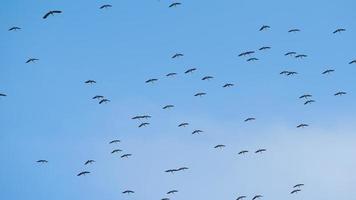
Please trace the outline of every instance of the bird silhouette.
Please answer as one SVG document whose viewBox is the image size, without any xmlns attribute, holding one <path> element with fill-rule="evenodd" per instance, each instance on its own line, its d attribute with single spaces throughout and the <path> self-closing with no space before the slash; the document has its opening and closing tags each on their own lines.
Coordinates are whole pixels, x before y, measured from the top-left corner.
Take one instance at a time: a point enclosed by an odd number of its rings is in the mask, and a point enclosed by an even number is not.
<svg viewBox="0 0 356 200">
<path fill-rule="evenodd" d="M 123 150 L 119 149 L 114 149 L 111 153 L 111 154 L 121 152 Z"/>
<path fill-rule="evenodd" d="M 113 140 L 108 143 L 111 144 L 112 144 L 121 142 L 122 141 L 115 139 L 117 140 Z"/>
<path fill-rule="evenodd" d="M 261 195 L 256 195 L 251 199 L 253 200 L 258 199 L 264 197 Z"/>
<path fill-rule="evenodd" d="M 188 170 L 190 168 L 186 167 L 181 167 L 177 169 L 177 171 L 181 171 Z"/>
<path fill-rule="evenodd" d="M 99 104 L 110 102 L 111 101 L 107 99 L 103 99 L 99 101 Z"/>
<path fill-rule="evenodd" d="M 293 194 L 297 193 L 301 191 L 300 189 L 296 189 L 292 191 L 291 194 Z"/>
<path fill-rule="evenodd" d="M 294 75 L 298 74 L 298 72 L 291 71 L 286 74 L 287 76 Z"/>
<path fill-rule="evenodd" d="M 131 154 L 125 154 L 120 157 L 122 158 L 127 158 L 133 155 Z"/>
<path fill-rule="evenodd" d="M 239 57 L 244 56 L 245 56 L 255 53 L 255 51 L 245 51 L 247 52 L 243 52 L 238 55 Z"/>
<path fill-rule="evenodd" d="M 26 63 L 29 63 L 34 62 L 40 60 L 36 58 L 31 58 L 27 60 Z"/>
<path fill-rule="evenodd" d="M 310 125 L 306 124 L 300 124 L 296 127 L 298 128 L 302 128 L 307 127 Z"/>
<path fill-rule="evenodd" d="M 337 30 L 333 31 L 333 34 L 338 33 L 340 33 L 346 31 L 346 29 L 342 28 L 338 28 L 340 29 L 335 29 Z"/>
<path fill-rule="evenodd" d="M 46 160 L 38 160 L 35 162 L 40 163 L 48 163 L 48 161 Z"/>
<path fill-rule="evenodd" d="M 213 147 L 216 148 L 224 148 L 225 146 L 226 145 L 220 144 Z"/>
<path fill-rule="evenodd" d="M 173 108 L 175 106 L 173 105 L 167 105 L 165 106 L 161 109 L 166 109 Z"/>
<path fill-rule="evenodd" d="M 144 127 L 150 124 L 150 123 L 145 122 L 143 123 L 142 123 L 138 126 L 139 128 Z"/>
<path fill-rule="evenodd" d="M 287 32 L 291 33 L 294 32 L 299 32 L 301 30 L 299 29 L 291 29 Z"/>
<path fill-rule="evenodd" d="M 197 96 L 196 97 L 198 96 L 201 97 L 207 94 L 203 92 L 199 92 L 201 93 L 197 93 L 193 96 Z"/>
<path fill-rule="evenodd" d="M 58 14 L 62 13 L 62 11 L 58 10 L 54 10 L 47 12 L 43 17 L 43 19 L 45 19 L 49 16 L 51 15 Z"/>
<path fill-rule="evenodd" d="M 178 127 L 184 127 L 189 125 L 190 124 L 185 122 L 180 124 L 179 123 Z"/>
<path fill-rule="evenodd" d="M 167 194 L 173 194 L 178 192 L 178 190 L 171 190 L 166 193 Z"/>
<path fill-rule="evenodd" d="M 266 149 L 259 149 L 254 152 L 256 153 L 261 153 L 267 151 Z"/>
<path fill-rule="evenodd" d="M 283 55 L 287 56 L 292 56 L 296 54 L 296 52 L 288 52 Z"/>
<path fill-rule="evenodd" d="M 169 169 L 164 172 L 170 173 L 173 173 L 179 170 L 176 169 Z"/>
<path fill-rule="evenodd" d="M 95 96 L 91 99 L 96 99 L 100 100 L 104 98 L 105 97 L 101 95 L 97 95 Z"/>
<path fill-rule="evenodd" d="M 347 94 L 346 92 L 340 91 L 342 92 L 338 92 L 333 95 L 335 96 L 341 96 Z"/>
<path fill-rule="evenodd" d="M 226 88 L 231 87 L 235 85 L 231 83 L 227 83 L 225 84 L 221 87 Z"/>
<path fill-rule="evenodd" d="M 310 104 L 315 102 L 315 100 L 309 100 L 305 101 L 304 105 Z"/>
<path fill-rule="evenodd" d="M 111 8 L 113 6 L 109 4 L 106 4 L 101 6 L 100 5 L 100 9 L 104 9 Z"/>
<path fill-rule="evenodd" d="M 249 118 L 248 118 L 244 120 L 245 122 L 257 120 L 256 119 L 251 117 Z"/>
<path fill-rule="evenodd" d="M 6 97 L 7 95 L 3 93 L 0 93 L 0 97 Z"/>
<path fill-rule="evenodd" d="M 348 63 L 350 64 L 356 64 L 356 60 L 353 60 Z"/>
<path fill-rule="evenodd" d="M 327 69 L 329 70 L 325 70 L 325 71 L 321 73 L 324 74 L 328 74 L 335 71 L 336 70 L 331 69 Z"/>
<path fill-rule="evenodd" d="M 195 130 L 191 133 L 194 134 L 199 134 L 203 132 L 202 130 Z"/>
<path fill-rule="evenodd" d="M 215 78 L 212 76 L 206 76 L 201 79 L 202 80 L 209 80 Z"/>
<path fill-rule="evenodd" d="M 259 48 L 260 51 L 264 50 L 271 49 L 271 47 L 267 46 L 266 46 Z"/>
<path fill-rule="evenodd" d="M 238 153 L 240 155 L 250 152 L 247 150 L 243 150 Z"/>
<path fill-rule="evenodd" d="M 252 58 L 250 58 L 245 61 L 249 62 L 252 61 L 256 61 L 260 59 L 254 57 Z"/>
<path fill-rule="evenodd" d="M 304 54 L 298 54 L 300 55 L 296 55 L 295 58 L 304 58 L 308 56 Z"/>
<path fill-rule="evenodd" d="M 172 59 L 177 58 L 184 56 L 184 55 L 185 54 L 177 53 L 173 55 L 172 58 Z"/>
<path fill-rule="evenodd" d="M 146 81 L 144 82 L 147 83 L 153 83 L 159 80 L 157 79 L 153 78 L 155 79 L 149 79 Z"/>
<path fill-rule="evenodd" d="M 237 200 L 241 200 L 247 197 L 245 196 L 240 196 L 235 199 Z"/>
<path fill-rule="evenodd" d="M 168 73 L 166 76 L 168 77 L 177 75 L 177 73 Z"/>
<path fill-rule="evenodd" d="M 84 165 L 86 165 L 91 164 L 95 162 L 94 160 L 87 160 Z"/>
<path fill-rule="evenodd" d="M 185 74 L 191 73 L 197 70 L 196 68 L 192 68 L 187 70 L 186 69 Z"/>
<path fill-rule="evenodd" d="M 298 188 L 304 186 L 304 184 L 297 184 L 292 187 L 294 188 Z"/>
<path fill-rule="evenodd" d="M 94 80 L 88 80 L 84 82 L 87 84 L 93 84 L 97 82 Z"/>
<path fill-rule="evenodd" d="M 77 176 L 81 176 L 86 175 L 90 173 L 89 171 L 84 171 L 79 173 L 78 172 Z"/>
<path fill-rule="evenodd" d="M 21 30 L 21 28 L 19 27 L 14 26 L 14 27 L 9 28 L 8 31 L 14 31 Z"/>
<path fill-rule="evenodd" d="M 136 193 L 134 191 L 130 190 L 126 190 L 121 193 L 126 194 Z"/>
<path fill-rule="evenodd" d="M 169 5 L 170 9 L 171 7 L 175 7 L 179 5 L 181 5 L 181 3 L 177 2 L 173 3 Z"/>
<path fill-rule="evenodd" d="M 299 97 L 300 99 L 304 98 L 307 99 L 313 96 L 309 94 L 305 94 Z"/>
<path fill-rule="evenodd" d="M 267 25 L 263 25 L 259 30 L 260 31 L 266 30 L 270 28 L 271 27 Z"/>
</svg>

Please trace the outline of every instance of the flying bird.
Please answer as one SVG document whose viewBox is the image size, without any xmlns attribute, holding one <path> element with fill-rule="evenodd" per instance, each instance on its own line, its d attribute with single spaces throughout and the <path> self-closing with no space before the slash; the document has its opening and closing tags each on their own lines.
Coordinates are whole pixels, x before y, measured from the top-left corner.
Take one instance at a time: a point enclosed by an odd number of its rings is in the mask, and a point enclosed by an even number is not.
<svg viewBox="0 0 356 200">
<path fill-rule="evenodd" d="M 263 25 L 259 30 L 260 31 L 266 30 L 270 28 L 271 27 L 267 25 Z"/>
<path fill-rule="evenodd" d="M 202 130 L 195 130 L 191 133 L 194 134 L 199 134 L 203 132 Z"/>
<path fill-rule="evenodd" d="M 0 97 L 6 97 L 7 95 L 3 93 L 0 93 Z"/>
<path fill-rule="evenodd" d="M 309 94 L 305 94 L 299 97 L 300 99 L 304 98 L 307 99 L 313 96 Z"/>
<path fill-rule="evenodd" d="M 173 55 L 172 58 L 172 59 L 177 58 L 184 56 L 184 55 L 185 54 L 177 53 Z"/>
<path fill-rule="evenodd" d="M 120 149 L 114 149 L 111 153 L 111 154 L 123 151 Z"/>
<path fill-rule="evenodd" d="M 169 191 L 165 194 L 173 194 L 178 192 L 178 190 L 172 190 L 170 191 Z"/>
<path fill-rule="evenodd" d="M 291 33 L 294 32 L 299 32 L 301 30 L 299 29 L 291 29 L 287 32 Z"/>
<path fill-rule="evenodd" d="M 247 52 L 243 52 L 238 55 L 239 57 L 244 56 L 245 56 L 255 53 L 255 51 L 245 51 Z"/>
<path fill-rule="evenodd" d="M 151 123 L 144 122 L 146 123 L 142 123 L 138 126 L 139 128 L 144 127 L 150 124 Z"/>
<path fill-rule="evenodd" d="M 356 64 L 356 60 L 353 60 L 348 63 L 350 64 Z"/>
<path fill-rule="evenodd" d="M 177 73 L 168 73 L 166 76 L 168 77 L 177 75 Z"/>
<path fill-rule="evenodd" d="M 348 93 L 344 92 L 340 91 L 342 92 L 338 92 L 333 95 L 335 96 L 341 96 L 346 94 Z"/>
<path fill-rule="evenodd" d="M 107 99 L 104 99 L 100 100 L 99 104 L 110 102 L 111 101 Z"/>
<path fill-rule="evenodd" d="M 57 10 L 53 10 L 48 12 L 43 16 L 43 19 L 45 19 L 49 16 L 51 15 L 58 14 L 62 13 L 62 11 Z"/>
<path fill-rule="evenodd" d="M 95 162 L 94 160 L 87 160 L 84 165 L 86 165 L 91 164 Z"/>
<path fill-rule="evenodd" d="M 109 4 L 105 4 L 104 6 L 103 4 L 100 8 L 100 9 L 104 9 L 105 7 L 105 9 L 110 8 L 113 6 Z"/>
<path fill-rule="evenodd" d="M 200 97 L 206 95 L 206 93 L 202 92 L 198 93 L 197 93 L 193 96 L 199 96 Z"/>
<path fill-rule="evenodd" d="M 100 100 L 104 98 L 105 97 L 101 95 L 97 95 L 92 98 L 93 99 L 99 99 Z"/>
<path fill-rule="evenodd" d="M 286 74 L 287 76 L 294 75 L 298 74 L 298 72 L 290 71 L 292 72 L 289 72 Z"/>
<path fill-rule="evenodd" d="M 288 52 L 283 55 L 287 56 L 292 56 L 296 54 L 296 52 Z"/>
<path fill-rule="evenodd" d="M 171 200 L 168 198 L 163 198 L 160 200 Z"/>
<path fill-rule="evenodd" d="M 295 58 L 304 58 L 308 56 L 304 54 L 298 54 L 300 55 L 296 55 Z"/>
<path fill-rule="evenodd" d="M 298 128 L 302 128 L 307 127 L 310 125 L 306 124 L 300 124 L 296 127 Z"/>
<path fill-rule="evenodd" d="M 84 82 L 87 84 L 93 84 L 97 82 L 94 80 L 88 80 Z"/>
<path fill-rule="evenodd" d="M 9 28 L 8 31 L 16 31 L 22 29 L 19 27 L 14 26 L 14 27 Z"/>
<path fill-rule="evenodd" d="M 193 68 L 186 70 L 185 73 L 186 74 L 194 72 L 194 71 L 198 69 L 195 68 Z"/>
<path fill-rule="evenodd" d="M 267 46 L 266 46 L 259 48 L 260 51 L 264 50 L 271 49 L 271 47 Z"/>
<path fill-rule="evenodd" d="M 169 8 L 179 6 L 177 5 L 182 5 L 180 4 L 182 3 L 176 2 L 171 4 L 170 3 Z"/>
<path fill-rule="evenodd" d="M 120 157 L 122 158 L 127 158 L 133 155 L 131 154 L 125 154 Z"/>
<path fill-rule="evenodd" d="M 315 100 L 308 100 L 303 104 L 305 105 L 310 104 L 315 102 Z"/>
<path fill-rule="evenodd" d="M 292 191 L 291 194 L 294 194 L 301 191 L 300 189 L 296 189 Z"/>
<path fill-rule="evenodd" d="M 333 34 L 338 33 L 340 33 L 346 31 L 346 29 L 342 28 L 338 28 L 340 29 L 335 29 L 337 30 L 333 31 Z"/>
<path fill-rule="evenodd" d="M 262 195 L 256 195 L 251 199 L 253 200 L 263 197 Z"/>
<path fill-rule="evenodd" d="M 76 175 L 79 176 L 85 175 L 91 173 L 88 171 L 84 171 L 79 173 Z"/>
<path fill-rule="evenodd" d="M 246 122 L 256 120 L 255 118 L 248 118 L 244 120 Z"/>
<path fill-rule="evenodd" d="M 122 142 L 119 140 L 113 140 L 108 143 L 110 144 Z"/>
<path fill-rule="evenodd" d="M 235 85 L 231 83 L 227 83 L 225 84 L 221 87 L 226 88 L 231 87 Z"/>
<path fill-rule="evenodd" d="M 26 63 L 34 62 L 40 60 L 36 58 L 31 58 L 27 60 Z"/>
<path fill-rule="evenodd" d="M 177 169 L 177 171 L 181 171 L 188 170 L 190 168 L 186 167 L 181 167 Z"/>
<path fill-rule="evenodd" d="M 157 79 L 147 79 L 149 80 L 145 81 L 145 83 L 153 83 L 159 80 Z"/>
<path fill-rule="evenodd" d="M 258 149 L 258 150 L 254 152 L 256 153 L 261 153 L 267 151 L 266 149 Z"/>
<path fill-rule="evenodd" d="M 209 80 L 215 78 L 212 76 L 206 76 L 201 79 L 202 80 Z"/>
<path fill-rule="evenodd" d="M 189 123 L 182 123 L 177 126 L 179 127 L 184 127 L 189 125 Z"/>
<path fill-rule="evenodd" d="M 35 162 L 40 163 L 48 163 L 48 161 L 46 160 L 38 160 Z"/>
<path fill-rule="evenodd" d="M 328 74 L 335 71 L 336 70 L 331 69 L 327 69 L 329 70 L 325 70 L 325 71 L 321 73 L 324 74 Z"/>
<path fill-rule="evenodd" d="M 247 150 L 243 150 L 238 153 L 239 155 L 244 154 L 249 152 Z"/>
<path fill-rule="evenodd" d="M 126 190 L 121 193 L 126 194 L 136 193 L 134 191 L 130 190 Z"/>
<path fill-rule="evenodd" d="M 164 172 L 171 173 L 178 171 L 177 169 L 169 169 Z"/>
<path fill-rule="evenodd" d="M 250 58 L 245 61 L 249 62 L 252 61 L 256 61 L 260 59 L 254 57 L 252 58 Z"/>
<path fill-rule="evenodd" d="M 165 106 L 161 109 L 166 109 L 173 108 L 175 106 L 173 105 L 167 105 Z"/>
<path fill-rule="evenodd" d="M 241 200 L 247 197 L 245 196 L 239 196 L 239 198 L 238 196 L 236 200 Z"/>
<path fill-rule="evenodd" d="M 226 146 L 224 145 L 221 144 L 214 146 L 214 148 L 224 148 Z"/>
<path fill-rule="evenodd" d="M 298 188 L 304 186 L 304 184 L 297 184 L 292 187 L 294 188 Z"/>
</svg>

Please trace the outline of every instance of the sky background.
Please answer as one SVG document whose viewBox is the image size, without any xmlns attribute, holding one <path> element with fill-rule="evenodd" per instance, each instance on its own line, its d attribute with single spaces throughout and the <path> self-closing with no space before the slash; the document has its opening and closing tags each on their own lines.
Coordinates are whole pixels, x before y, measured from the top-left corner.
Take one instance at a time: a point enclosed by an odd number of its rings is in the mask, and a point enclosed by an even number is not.
<svg viewBox="0 0 356 200">
<path fill-rule="evenodd" d="M 7 0 L 0 4 L 0 92 L 9 96 L 0 98 L 0 164 L 0 199 L 16 200 L 105 199 L 141 200 L 169 198 L 173 200 L 194 199 L 216 200 L 221 199 L 234 200 L 237 196 L 246 195 L 249 199 L 258 194 L 264 195 L 263 199 L 301 199 L 305 200 L 320 199 L 328 200 L 345 199 L 356 195 L 356 185 L 355 82 L 356 65 L 348 65 L 351 60 L 356 59 L 355 48 L 355 0 L 311 1 L 307 0 L 293 1 L 224 0 L 218 1 L 180 1 L 183 5 L 173 8 L 167 8 L 173 2 L 165 0 L 127 1 L 67 0 L 43 1 Z M 152 115 L 148 127 L 138 128 L 139 121 L 132 120 L 133 115 Z M 248 62 L 237 54 L 255 49 L 258 62 Z M 309 92 L 316 102 L 306 107 L 298 97 Z M 124 159 L 109 153 L 116 148 L 123 149 L 123 153 L 132 153 L 132 157 Z M 91 97 L 101 94 L 110 99 L 110 103 L 100 105 Z M 187 171 L 168 175 L 165 170 L 183 166 L 190 167 Z M 284 56 L 289 50 L 309 55 L 302 59 Z M 62 10 L 62 13 L 43 20 L 42 16 L 49 10 Z M 290 195 L 293 186 L 299 183 L 305 183 L 301 193 Z M 290 77 L 278 75 L 283 70 L 298 71 L 298 75 Z M 113 4 L 112 8 L 105 10 L 98 9 L 102 4 Z M 348 30 L 340 34 L 331 34 L 337 27 Z M 174 53 L 184 53 L 184 58 L 170 59 Z M 97 80 L 97 84 L 89 86 L 83 82 L 89 79 Z M 268 151 L 258 155 L 251 152 L 265 147 Z M 77 177 L 78 172 L 86 170 L 92 173 L 86 176 Z M 327 69 L 336 69 L 330 76 L 320 74 Z M 196 128 L 205 132 L 199 136 L 190 134 Z M 309 127 L 302 129 L 295 128 L 299 123 L 308 123 Z M 31 57 L 41 59 L 35 63 L 24 64 Z M 167 197 L 166 192 L 173 189 L 180 191 L 174 195 Z M 159 78 L 155 84 L 144 83 L 149 78 Z M 191 124 L 183 129 L 176 126 L 183 121 Z M 6 31 L 13 26 L 20 26 L 21 30 L 14 32 Z M 193 97 L 196 92 L 207 92 L 203 98 Z M 161 108 L 168 104 L 175 104 L 174 108 L 165 111 Z M 192 74 L 183 74 L 186 70 L 194 67 L 198 69 Z M 339 91 L 346 91 L 347 95 L 339 97 L 332 95 Z M 215 76 L 211 81 L 200 81 L 206 75 Z M 262 25 L 272 26 L 268 31 L 258 31 Z M 120 139 L 122 143 L 113 145 L 107 144 L 114 139 Z M 246 149 L 251 151 L 242 157 L 236 153 Z M 219 143 L 227 147 L 221 150 L 212 148 Z M 271 46 L 271 50 L 257 51 L 261 46 Z M 35 162 L 44 158 L 50 162 L 42 165 Z M 128 189 L 136 193 L 127 196 L 121 193 Z M 92 158 L 96 163 L 84 166 L 84 162 Z M 302 29 L 299 33 L 287 33 L 292 28 Z M 176 77 L 164 77 L 169 72 L 179 73 Z M 236 84 L 231 88 L 221 88 L 226 83 Z M 255 116 L 255 121 L 247 123 L 243 120 Z"/>
</svg>

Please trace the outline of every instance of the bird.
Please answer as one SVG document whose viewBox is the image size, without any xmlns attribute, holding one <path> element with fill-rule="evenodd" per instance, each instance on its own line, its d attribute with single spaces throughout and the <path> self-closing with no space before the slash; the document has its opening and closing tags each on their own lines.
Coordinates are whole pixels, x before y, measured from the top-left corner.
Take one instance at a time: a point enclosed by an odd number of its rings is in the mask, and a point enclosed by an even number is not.
<svg viewBox="0 0 356 200">
<path fill-rule="evenodd" d="M 189 125 L 189 123 L 183 122 L 185 123 L 181 123 L 177 126 L 180 127 L 184 127 Z"/>
<path fill-rule="evenodd" d="M 247 150 L 243 150 L 238 153 L 239 155 L 244 154 L 250 152 Z"/>
<path fill-rule="evenodd" d="M 166 76 L 168 77 L 177 75 L 177 73 L 168 73 Z"/>
<path fill-rule="evenodd" d="M 292 72 L 288 72 L 286 75 L 288 76 L 298 74 L 298 72 L 290 71 Z"/>
<path fill-rule="evenodd" d="M 240 196 L 235 199 L 237 200 L 241 200 L 247 197 L 245 196 Z"/>
<path fill-rule="evenodd" d="M 26 63 L 34 62 L 40 60 L 36 58 L 31 58 L 27 60 Z"/>
<path fill-rule="evenodd" d="M 88 171 L 84 171 L 79 173 L 76 175 L 79 176 L 85 175 L 91 173 Z"/>
<path fill-rule="evenodd" d="M 202 92 L 198 93 L 197 93 L 193 96 L 197 96 L 195 97 L 199 96 L 200 97 L 206 95 L 206 93 Z"/>
<path fill-rule="evenodd" d="M 3 93 L 0 93 L 0 97 L 6 97 L 7 95 Z"/>
<path fill-rule="evenodd" d="M 336 29 L 334 32 L 333 30 L 333 34 L 338 33 L 340 33 L 345 31 L 347 30 L 343 28 L 340 28 Z"/>
<path fill-rule="evenodd" d="M 166 109 L 173 108 L 175 106 L 173 105 L 167 105 L 165 106 L 161 109 Z"/>
<path fill-rule="evenodd" d="M 258 150 L 254 152 L 256 153 L 261 153 L 267 151 L 266 149 L 258 149 Z"/>
<path fill-rule="evenodd" d="M 100 100 L 99 104 L 110 102 L 111 101 L 107 99 L 104 99 Z"/>
<path fill-rule="evenodd" d="M 258 49 L 261 50 L 259 51 L 264 50 L 271 49 L 271 47 L 267 46 L 265 46 Z"/>
<path fill-rule="evenodd" d="M 283 71 L 279 73 L 282 75 L 286 75 L 290 72 L 288 71 Z"/>
<path fill-rule="evenodd" d="M 168 198 L 163 198 L 160 200 L 171 200 Z"/>
<path fill-rule="evenodd" d="M 221 87 L 226 88 L 231 87 L 235 85 L 231 83 L 227 83 L 225 84 Z"/>
<path fill-rule="evenodd" d="M 146 123 L 142 123 L 138 126 L 139 128 L 144 127 L 150 124 L 151 123 L 144 122 Z"/>
<path fill-rule="evenodd" d="M 287 32 L 291 33 L 294 32 L 299 32 L 301 30 L 299 29 L 291 29 Z"/>
<path fill-rule="evenodd" d="M 95 162 L 94 160 L 87 160 L 84 165 L 86 165 L 91 164 Z"/>
<path fill-rule="evenodd" d="M 347 94 L 346 92 L 340 91 L 342 92 L 338 92 L 333 95 L 335 96 L 341 96 Z"/>
<path fill-rule="evenodd" d="M 141 117 L 141 118 L 146 119 L 151 118 L 151 116 L 149 115 L 144 115 L 142 116 Z"/>
<path fill-rule="evenodd" d="M 120 149 L 114 149 L 111 153 L 111 154 L 123 151 Z"/>
<path fill-rule="evenodd" d="M 304 58 L 308 56 L 304 54 L 298 54 L 300 55 L 296 55 L 295 58 Z"/>
<path fill-rule="evenodd" d="M 215 78 L 212 76 L 206 76 L 201 79 L 202 80 L 209 80 Z"/>
<path fill-rule="evenodd" d="M 296 127 L 298 128 L 302 128 L 307 127 L 310 125 L 306 124 L 300 124 Z"/>
<path fill-rule="evenodd" d="M 329 70 L 325 70 L 325 71 L 321 73 L 324 74 L 328 74 L 335 71 L 336 70 L 331 69 L 327 69 Z"/>
<path fill-rule="evenodd" d="M 176 170 L 178 171 L 183 171 L 189 169 L 188 167 L 181 167 Z"/>
<path fill-rule="evenodd" d="M 214 146 L 214 148 L 224 148 L 226 146 L 224 145 L 221 144 Z"/>
<path fill-rule="evenodd" d="M 271 27 L 267 25 L 263 25 L 259 30 L 260 31 L 266 30 L 270 28 Z"/>
<path fill-rule="evenodd" d="M 353 60 L 348 63 L 350 64 L 356 64 L 356 60 Z"/>
<path fill-rule="evenodd" d="M 260 59 L 254 57 L 252 58 L 250 58 L 245 61 L 249 62 L 252 61 L 256 61 Z"/>
<path fill-rule="evenodd" d="M 14 31 L 21 30 L 21 28 L 16 26 L 9 28 L 8 31 Z"/>
<path fill-rule="evenodd" d="M 202 130 L 195 130 L 191 133 L 194 134 L 199 134 L 203 132 Z"/>
<path fill-rule="evenodd" d="M 288 52 L 283 55 L 287 56 L 292 56 L 296 54 L 296 52 Z"/>
<path fill-rule="evenodd" d="M 247 52 L 243 52 L 238 55 L 239 57 L 244 56 L 245 56 L 255 53 L 255 51 L 245 51 Z"/>
<path fill-rule="evenodd" d="M 121 193 L 126 194 L 136 193 L 134 191 L 130 190 L 126 190 Z"/>
<path fill-rule="evenodd" d="M 296 189 L 292 191 L 291 194 L 292 194 L 302 191 L 300 189 Z"/>
<path fill-rule="evenodd" d="M 182 3 L 176 2 L 171 4 L 170 3 L 169 8 L 179 6 L 177 5 L 182 5 L 180 4 Z"/>
<path fill-rule="evenodd" d="M 48 161 L 46 160 L 38 160 L 35 162 L 40 163 L 48 163 Z"/>
<path fill-rule="evenodd" d="M 59 14 L 63 12 L 59 10 L 54 10 L 47 12 L 43 17 L 43 19 L 45 19 L 50 15 Z"/>
<path fill-rule="evenodd" d="M 304 184 L 297 184 L 292 187 L 295 188 L 296 188 L 304 186 Z"/>
<path fill-rule="evenodd" d="M 122 140 L 115 139 L 117 140 L 113 140 L 108 143 L 111 144 L 122 142 L 120 141 Z"/>
<path fill-rule="evenodd" d="M 144 82 L 147 83 L 153 83 L 159 80 L 154 78 L 153 79 L 149 79 L 146 81 Z"/>
<path fill-rule="evenodd" d="M 244 120 L 246 122 L 255 120 L 257 119 L 250 117 L 252 118 L 248 118 Z"/>
<path fill-rule="evenodd" d="M 164 172 L 171 173 L 178 171 L 177 169 L 169 169 Z"/>
<path fill-rule="evenodd" d="M 309 94 L 305 94 L 299 97 L 300 99 L 304 98 L 307 99 L 313 96 Z"/>
<path fill-rule="evenodd" d="M 93 99 L 99 99 L 99 100 L 104 98 L 105 97 L 101 95 L 97 95 L 92 98 Z"/>
<path fill-rule="evenodd" d="M 185 54 L 177 53 L 173 55 L 172 58 L 172 59 L 177 58 L 184 56 L 184 55 Z"/>
<path fill-rule="evenodd" d="M 256 195 L 251 199 L 253 200 L 263 197 L 262 195 Z"/>
<path fill-rule="evenodd" d="M 87 84 L 93 84 L 97 82 L 94 80 L 88 80 L 84 82 Z"/>
<path fill-rule="evenodd" d="M 167 194 L 173 194 L 178 192 L 178 190 L 171 190 L 166 193 Z"/>
<path fill-rule="evenodd" d="M 191 73 L 197 70 L 196 68 L 192 68 L 187 70 L 186 69 L 185 74 Z"/>
<path fill-rule="evenodd" d="M 310 104 L 315 102 L 315 100 L 308 100 L 303 104 L 305 105 Z"/>
<path fill-rule="evenodd" d="M 133 155 L 131 154 L 125 154 L 120 157 L 122 158 L 127 158 Z"/>
<path fill-rule="evenodd" d="M 105 9 L 110 8 L 113 6 L 109 4 L 105 4 L 104 6 L 103 4 L 100 8 L 100 9 L 104 9 L 105 7 Z"/>
</svg>

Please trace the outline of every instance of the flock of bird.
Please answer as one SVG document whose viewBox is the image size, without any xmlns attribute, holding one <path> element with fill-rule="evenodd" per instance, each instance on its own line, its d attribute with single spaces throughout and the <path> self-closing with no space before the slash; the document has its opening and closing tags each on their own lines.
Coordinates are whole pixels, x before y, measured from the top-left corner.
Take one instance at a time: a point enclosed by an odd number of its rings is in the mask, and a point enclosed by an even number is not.
<svg viewBox="0 0 356 200">
<path fill-rule="evenodd" d="M 150 115 L 138 115 L 133 117 L 130 119 L 139 121 L 138 127 L 141 128 L 151 125 L 148 121 L 151 117 Z M 257 52 L 254 50 L 250 50 L 239 53 L 237 57 L 247 57 L 247 62 L 258 61 L 258 58 L 252 56 Z M 299 99 L 304 100 L 304 105 L 305 105 L 317 102 L 312 99 L 312 94 L 304 94 L 299 97 Z M 96 95 L 91 98 L 98 101 L 98 104 L 110 103 L 110 99 L 102 95 Z M 297 59 L 307 58 L 307 54 L 299 54 L 296 52 L 291 51 L 284 54 L 284 56 L 291 56 Z M 59 10 L 51 10 L 44 14 L 42 18 L 47 19 L 52 16 L 62 14 L 63 12 Z M 190 168 L 184 166 L 183 167 L 173 168 L 165 170 L 166 173 L 175 173 L 182 172 Z M 295 194 L 301 191 L 301 188 L 305 185 L 300 183 L 293 186 L 290 194 Z M 292 71 L 281 71 L 280 75 L 290 76 L 299 74 L 298 72 Z M 150 78 L 145 81 L 146 84 L 154 84 L 160 80 L 157 78 Z M 26 64 L 39 62 L 39 58 L 30 58 L 25 61 Z M 170 58 L 174 59 L 178 59 L 185 56 L 183 53 L 176 53 Z M 257 30 L 262 31 L 267 31 L 272 28 L 268 25 L 263 25 Z M 335 69 L 327 69 L 320 74 L 327 75 L 335 72 Z M 193 135 L 199 135 L 205 131 L 198 129 L 194 129 L 191 133 Z M 190 68 L 184 71 L 184 74 L 194 73 L 198 68 Z M 110 152 L 113 154 L 122 153 L 123 149 L 115 148 Z M 20 31 L 22 27 L 13 26 L 7 30 L 10 31 Z M 221 86 L 223 88 L 229 88 L 235 86 L 234 83 L 226 83 Z M 215 78 L 212 76 L 208 76 L 208 75 L 201 78 L 202 81 L 208 81 Z M 90 174 L 90 171 L 82 171 L 77 174 L 77 176 L 84 176 Z M 183 5 L 178 2 L 174 2 L 167 7 L 171 8 Z M 344 91 L 337 91 L 333 96 L 340 96 L 348 94 Z M 163 110 L 175 108 L 175 105 L 169 104 L 162 107 Z M 339 28 L 331 33 L 335 34 L 344 32 L 347 29 Z M 90 79 L 84 82 L 85 84 L 90 85 L 98 83 L 94 80 Z M 208 94 L 205 92 L 198 92 L 193 96 L 198 97 L 202 97 Z M 181 122 L 176 126 L 181 127 L 186 127 L 190 125 L 188 122 Z M 134 155 L 130 153 L 123 153 L 120 158 L 128 158 Z M 95 160 L 90 159 L 84 162 L 84 165 L 95 164 Z M 263 46 L 256 51 L 265 51 L 272 48 L 268 46 Z M 304 122 L 296 126 L 298 128 L 304 128 L 310 126 Z M 99 7 L 101 9 L 109 9 L 113 7 L 109 4 L 106 4 Z M 267 151 L 267 149 L 261 148 L 253 152 L 259 154 Z M 248 117 L 243 121 L 247 123 L 257 119 L 253 117 Z M 109 142 L 110 145 L 114 145 L 119 143 L 122 141 L 116 139 Z M 219 144 L 213 147 L 216 149 L 221 149 L 227 147 L 223 144 Z M 167 77 L 173 77 L 179 74 L 176 72 L 172 72 L 165 75 Z M 253 195 L 251 199 L 254 200 L 264 197 L 258 193 L 257 195 Z M 302 30 L 295 28 L 287 31 L 289 33 L 296 33 Z M 135 193 L 133 190 L 124 190 L 122 194 L 130 194 Z M 178 192 L 178 190 L 170 190 L 165 194 L 170 195 Z M 236 200 L 242 200 L 248 197 L 244 195 L 236 197 Z M 241 150 L 238 155 L 249 153 L 249 150 Z M 49 161 L 41 159 L 36 162 L 39 163 L 45 164 Z M 348 64 L 356 64 L 356 60 L 351 60 Z M 7 97 L 6 93 L 0 93 L 0 97 Z M 161 200 L 169 200 L 169 198 L 165 197 Z"/>
</svg>

